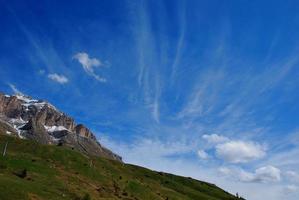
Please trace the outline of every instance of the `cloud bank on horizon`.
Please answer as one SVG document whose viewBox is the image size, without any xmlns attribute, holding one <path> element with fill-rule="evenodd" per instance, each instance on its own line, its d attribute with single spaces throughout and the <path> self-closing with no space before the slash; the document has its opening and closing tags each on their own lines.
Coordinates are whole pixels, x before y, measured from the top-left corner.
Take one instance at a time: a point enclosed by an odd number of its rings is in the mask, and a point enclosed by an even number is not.
<svg viewBox="0 0 299 200">
<path fill-rule="evenodd" d="M 272 1 L 270 9 L 267 2 L 255 1 L 240 2 L 234 1 L 146 1 L 93 1 L 83 5 L 78 1 L 68 4 L 63 2 L 35 1 L 31 0 L 26 2 L 8 1 L 0 3 L 0 24 L 4 31 L 0 35 L 0 91 L 8 93 L 23 93 L 37 98 L 46 99 L 63 111 L 75 117 L 77 121 L 84 123 L 98 135 L 100 142 L 120 154 L 125 161 L 154 169 L 192 177 L 212 182 L 233 193 L 238 193 L 248 199 L 295 200 L 299 199 L 299 95 L 298 15 L 298 3 L 294 1 L 284 2 Z"/>
</svg>

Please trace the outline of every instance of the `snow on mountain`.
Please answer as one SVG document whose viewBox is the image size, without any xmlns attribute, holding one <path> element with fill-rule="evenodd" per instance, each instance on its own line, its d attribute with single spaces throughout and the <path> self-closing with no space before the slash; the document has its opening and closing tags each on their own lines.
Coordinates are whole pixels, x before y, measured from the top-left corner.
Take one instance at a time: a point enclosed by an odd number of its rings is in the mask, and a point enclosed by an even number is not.
<svg viewBox="0 0 299 200">
<path fill-rule="evenodd" d="M 26 111 L 29 111 L 29 107 L 32 106 L 34 106 L 38 108 L 38 109 L 42 109 L 43 107 L 47 105 L 47 106 L 53 108 L 51 109 L 57 110 L 56 107 L 49 103 L 41 100 L 32 99 L 31 97 L 24 95 L 19 94 L 15 95 L 12 96 L 14 96 L 18 99 L 24 102 L 24 103 L 21 104 L 26 107 Z M 9 95 L 6 96 L 10 97 Z"/>
<path fill-rule="evenodd" d="M 97 140 L 94 134 L 86 127 L 82 124 L 76 124 L 73 118 L 60 111 L 48 102 L 41 100 L 37 100 L 23 94 L 9 95 L 5 95 L 0 92 L 0 127 L 6 127 L 4 133 L 13 135 L 23 139 L 30 139 L 35 140 L 43 144 L 62 145 L 69 146 L 85 154 L 96 156 L 101 156 L 116 160 L 121 161 L 121 157 L 115 154 L 109 150 L 101 146 L 101 145 Z"/>
<path fill-rule="evenodd" d="M 69 130 L 63 126 L 48 126 L 44 125 L 45 129 L 49 132 L 51 133 L 57 131 L 58 131 Z"/>
</svg>

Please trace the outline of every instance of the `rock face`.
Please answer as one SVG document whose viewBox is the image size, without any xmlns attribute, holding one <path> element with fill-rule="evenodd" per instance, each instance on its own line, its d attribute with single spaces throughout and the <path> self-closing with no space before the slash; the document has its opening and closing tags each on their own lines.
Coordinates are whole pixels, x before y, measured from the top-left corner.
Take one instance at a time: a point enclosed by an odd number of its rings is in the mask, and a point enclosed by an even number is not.
<svg viewBox="0 0 299 200">
<path fill-rule="evenodd" d="M 113 160 L 122 161 L 120 157 L 104 147 L 98 142 L 94 134 L 86 127 L 82 124 L 76 124 L 74 119 L 59 111 L 52 105 L 47 102 L 40 100 L 36 100 L 24 95 L 19 94 L 11 96 L 0 93 L 0 128 L 5 129 L 7 134 L 14 135 L 24 139 L 30 139 L 35 140 L 43 144 L 49 144 L 69 146 L 70 147 L 88 155 L 105 157 Z"/>
</svg>

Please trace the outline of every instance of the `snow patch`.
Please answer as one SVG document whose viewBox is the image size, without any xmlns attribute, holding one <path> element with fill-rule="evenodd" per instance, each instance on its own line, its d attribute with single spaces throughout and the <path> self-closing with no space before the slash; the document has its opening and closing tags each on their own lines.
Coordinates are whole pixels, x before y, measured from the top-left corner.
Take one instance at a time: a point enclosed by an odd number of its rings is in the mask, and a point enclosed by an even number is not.
<svg viewBox="0 0 299 200">
<path fill-rule="evenodd" d="M 43 102 L 46 103 L 44 104 L 51 108 L 57 111 L 58 111 L 55 106 L 54 106 L 51 104 L 47 102 Z"/>
<path fill-rule="evenodd" d="M 31 98 L 24 95 L 14 95 L 18 98 L 17 99 L 24 101 L 26 103 L 35 103 L 39 101 L 37 100 L 31 99 Z"/>
<path fill-rule="evenodd" d="M 50 135 L 51 141 L 57 143 L 62 139 L 59 138 L 55 138 L 54 136 Z"/>
<path fill-rule="evenodd" d="M 27 96 L 23 95 L 15 95 L 17 98 L 18 99 L 24 102 L 22 105 L 26 107 L 25 111 L 29 111 L 29 106 L 34 106 L 38 108 L 40 111 L 44 106 L 48 105 L 47 106 L 57 111 L 56 107 L 49 103 L 44 101 L 33 99 Z"/>
<path fill-rule="evenodd" d="M 28 123 L 28 121 L 24 121 L 21 117 L 19 119 L 13 118 L 9 120 L 9 122 L 17 132 L 19 137 L 22 139 L 26 139 L 24 138 L 26 137 L 22 136 L 22 130 L 19 130 L 23 127 Z"/>
<path fill-rule="evenodd" d="M 32 103 L 27 103 L 21 104 L 26 107 L 26 111 L 30 110 L 29 109 L 29 106 L 34 106 L 38 108 L 39 110 L 43 108 L 46 104 L 45 102 L 39 102 L 35 103 L 36 102 Z"/>
<path fill-rule="evenodd" d="M 69 130 L 63 126 L 48 126 L 44 125 L 44 126 L 47 131 L 48 132 L 52 133 L 53 132 L 67 130 Z"/>
<path fill-rule="evenodd" d="M 13 118 L 10 119 L 9 122 L 15 125 L 19 125 L 17 126 L 22 125 L 28 123 L 28 121 L 24 121 L 21 117 L 19 119 Z"/>
<path fill-rule="evenodd" d="M 6 130 L 6 134 L 11 135 L 12 133 L 13 132 L 7 131 Z"/>
</svg>

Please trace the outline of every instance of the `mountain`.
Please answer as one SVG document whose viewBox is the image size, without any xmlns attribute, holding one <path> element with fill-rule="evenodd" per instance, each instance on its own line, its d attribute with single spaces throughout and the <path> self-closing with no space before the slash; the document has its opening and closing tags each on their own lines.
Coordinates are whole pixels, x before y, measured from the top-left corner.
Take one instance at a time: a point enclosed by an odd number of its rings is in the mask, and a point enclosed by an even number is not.
<svg viewBox="0 0 299 200">
<path fill-rule="evenodd" d="M 82 124 L 76 124 L 74 119 L 62 112 L 46 101 L 33 99 L 30 97 L 22 94 L 10 95 L 6 95 L 0 92 L 0 128 L 5 129 L 5 134 L 13 135 L 23 139 L 27 139 L 34 140 L 42 144 L 49 144 L 62 146 L 66 146 L 91 156 L 98 156 L 108 158 L 113 160 L 122 161 L 121 157 L 101 145 L 97 140 L 94 134 L 86 127 Z"/>
<path fill-rule="evenodd" d="M 240 199 L 211 184 L 190 178 L 177 176 L 165 173 L 152 171 L 141 167 L 123 163 L 121 157 L 101 145 L 91 131 L 82 124 L 78 124 L 70 117 L 46 101 L 33 99 L 28 96 L 20 94 L 14 95 L 7 95 L 0 93 L 0 200 L 18 199 L 43 200 L 49 199 L 84 200 L 110 200 L 114 199 L 135 200 L 225 200 Z"/>
<path fill-rule="evenodd" d="M 156 172 L 140 167 L 101 157 L 87 156 L 64 146 L 47 145 L 43 145 L 33 140 L 25 140 L 5 134 L 6 129 L 2 127 L 0 131 L 0 199 L 3 200 L 102 200 L 114 200 L 118 199 L 129 200 L 235 200 L 240 199 L 226 192 L 213 184 L 196 180 L 186 177 L 177 176 L 161 172 Z M 6 155 L 2 157 L 2 153 L 6 146 Z"/>
</svg>

